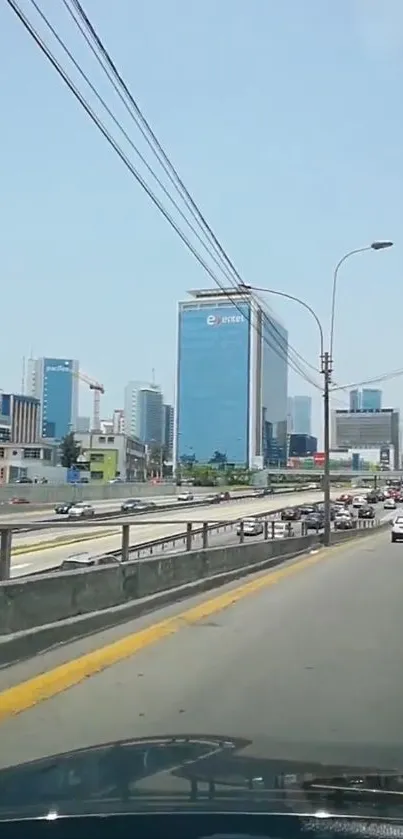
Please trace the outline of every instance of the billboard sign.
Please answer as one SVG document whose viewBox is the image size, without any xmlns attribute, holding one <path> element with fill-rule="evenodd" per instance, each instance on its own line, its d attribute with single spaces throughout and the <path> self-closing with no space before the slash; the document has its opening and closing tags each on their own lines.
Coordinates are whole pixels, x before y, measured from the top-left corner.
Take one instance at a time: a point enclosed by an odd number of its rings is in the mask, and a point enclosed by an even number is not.
<svg viewBox="0 0 403 839">
<path fill-rule="evenodd" d="M 316 452 L 313 456 L 314 463 L 316 467 L 320 467 L 321 469 L 324 465 L 325 461 L 325 453 L 323 452 Z"/>
</svg>

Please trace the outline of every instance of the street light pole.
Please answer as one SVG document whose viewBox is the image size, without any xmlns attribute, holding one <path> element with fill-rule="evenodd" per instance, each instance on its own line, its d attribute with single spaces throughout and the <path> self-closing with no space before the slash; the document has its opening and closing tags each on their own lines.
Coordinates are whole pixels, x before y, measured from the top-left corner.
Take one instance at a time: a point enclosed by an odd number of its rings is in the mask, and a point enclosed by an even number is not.
<svg viewBox="0 0 403 839">
<path fill-rule="evenodd" d="M 331 540 L 331 509 L 330 486 L 330 388 L 333 365 L 333 348 L 335 309 L 338 273 L 341 266 L 350 256 L 371 250 L 382 250 L 394 246 L 392 241 L 375 241 L 371 245 L 349 251 L 340 259 L 335 268 L 333 276 L 330 334 L 330 351 L 324 351 L 324 333 L 322 323 L 313 308 L 303 300 L 293 295 L 273 289 L 264 288 L 243 284 L 238 285 L 239 292 L 252 291 L 271 294 L 296 302 L 308 311 L 314 319 L 318 328 L 320 336 L 320 358 L 321 364 L 320 371 L 323 376 L 323 411 L 324 455 L 323 489 L 324 499 L 324 545 L 329 547 Z"/>
</svg>

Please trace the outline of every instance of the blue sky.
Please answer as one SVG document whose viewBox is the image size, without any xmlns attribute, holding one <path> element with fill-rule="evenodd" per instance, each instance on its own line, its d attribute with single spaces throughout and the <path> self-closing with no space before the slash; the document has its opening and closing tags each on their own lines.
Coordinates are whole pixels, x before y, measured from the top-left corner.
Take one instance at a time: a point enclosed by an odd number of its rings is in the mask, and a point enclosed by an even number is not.
<svg viewBox="0 0 403 839">
<path fill-rule="evenodd" d="M 359 381 L 403 366 L 401 305 L 403 189 L 403 124 L 401 102 L 403 75 L 403 5 L 400 0 L 281 0 L 202 0 L 82 0 L 85 7 L 157 135 L 247 283 L 267 286 L 304 297 L 328 326 L 333 266 L 344 252 L 382 238 L 394 240 L 393 250 L 366 254 L 350 259 L 340 274 L 335 343 L 335 377 L 340 384 Z M 190 288 L 212 284 L 91 123 L 4 2 L 0 7 L 1 86 L 1 266 L 4 308 L 1 321 L 3 389 L 19 389 L 23 354 L 77 357 L 86 372 L 106 385 L 103 413 L 122 404 L 122 390 L 127 379 L 156 376 L 170 399 L 173 392 L 177 301 Z M 139 136 L 70 21 L 60 0 L 37 0 L 137 142 Z M 297 305 L 271 298 L 269 303 L 287 325 L 292 345 L 313 364 L 318 356 L 318 339 L 313 322 Z M 289 392 L 315 394 L 315 417 L 319 426 L 320 398 L 310 386 L 291 372 Z M 403 407 L 401 378 L 383 385 L 386 403 Z M 36 17 L 29 0 L 19 0 L 33 21 Z M 90 399 L 84 390 L 82 412 L 88 412 Z"/>
</svg>

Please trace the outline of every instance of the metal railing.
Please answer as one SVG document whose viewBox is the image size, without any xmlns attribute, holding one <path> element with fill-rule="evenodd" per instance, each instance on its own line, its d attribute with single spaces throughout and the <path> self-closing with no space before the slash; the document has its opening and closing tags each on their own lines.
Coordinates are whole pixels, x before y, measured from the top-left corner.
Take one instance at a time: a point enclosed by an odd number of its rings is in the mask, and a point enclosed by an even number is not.
<svg viewBox="0 0 403 839">
<path fill-rule="evenodd" d="M 104 565 L 109 557 L 111 561 L 126 562 L 130 560 L 141 560 L 160 554 L 187 552 L 198 549 L 203 550 L 214 546 L 212 536 L 239 530 L 228 545 L 250 541 L 250 536 L 245 533 L 243 521 L 247 516 L 221 521 L 211 519 L 201 522 L 193 522 L 186 520 L 150 520 L 132 521 L 121 524 L 121 544 L 118 549 L 104 552 L 94 555 L 94 561 L 101 557 Z M 281 538 L 291 538 L 295 535 L 322 534 L 322 528 L 307 529 L 303 519 L 298 522 L 285 522 L 286 537 L 280 536 L 277 525 L 285 507 L 263 513 L 251 514 L 250 518 L 259 519 L 262 523 L 262 532 L 253 534 L 253 539 L 274 540 Z M 156 524 L 160 526 L 183 525 L 183 529 L 174 534 L 130 545 L 130 529 L 137 526 L 151 526 Z M 10 579 L 11 566 L 12 536 L 15 525 L 0 528 L 0 580 Z M 340 540 L 345 538 L 357 531 L 379 526 L 381 522 L 377 519 L 365 520 L 356 518 L 353 529 L 342 533 Z M 63 562 L 59 562 L 53 566 L 27 574 L 23 576 L 37 576 L 59 571 Z M 70 527 L 75 530 L 88 526 L 88 522 L 73 522 Z M 109 527 L 109 522 L 99 520 L 93 524 L 98 528 Z M 295 524 L 301 528 L 300 534 L 295 534 Z M 66 526 L 65 522 L 60 526 Z"/>
</svg>

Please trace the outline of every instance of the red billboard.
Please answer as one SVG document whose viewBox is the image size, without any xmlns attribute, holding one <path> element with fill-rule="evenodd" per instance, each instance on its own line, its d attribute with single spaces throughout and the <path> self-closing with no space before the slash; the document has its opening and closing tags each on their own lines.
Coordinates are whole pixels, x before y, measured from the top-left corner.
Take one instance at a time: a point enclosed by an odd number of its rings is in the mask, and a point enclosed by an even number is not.
<svg viewBox="0 0 403 839">
<path fill-rule="evenodd" d="M 313 455 L 313 457 L 315 466 L 319 467 L 323 467 L 324 465 L 325 457 L 325 453 L 323 452 L 318 452 Z"/>
</svg>

